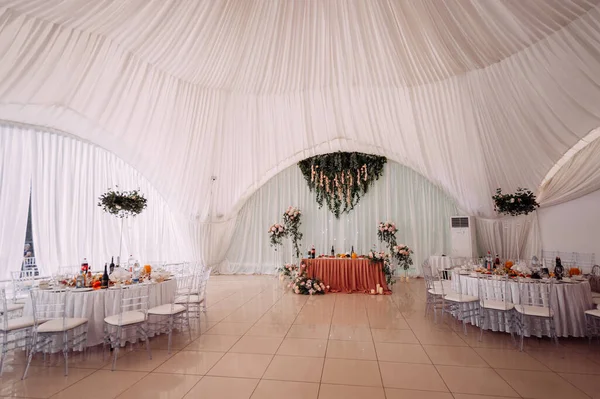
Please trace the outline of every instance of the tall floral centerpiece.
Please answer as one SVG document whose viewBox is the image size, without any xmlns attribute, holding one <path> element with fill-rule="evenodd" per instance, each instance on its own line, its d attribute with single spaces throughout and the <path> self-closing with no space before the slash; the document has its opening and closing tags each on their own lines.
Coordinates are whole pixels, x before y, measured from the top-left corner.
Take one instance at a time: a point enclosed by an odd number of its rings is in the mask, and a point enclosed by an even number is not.
<svg viewBox="0 0 600 399">
<path fill-rule="evenodd" d="M 405 278 L 408 279 L 407 273 L 409 268 L 413 265 L 413 261 L 411 255 L 413 252 L 409 247 L 403 244 L 395 245 L 392 249 L 392 253 L 394 257 L 398 262 L 399 266 L 403 268 L 405 272 Z"/>
<path fill-rule="evenodd" d="M 284 225 L 279 223 L 275 223 L 269 227 L 268 233 L 270 238 L 270 245 L 274 247 L 277 252 L 277 247 L 283 245 L 283 240 L 287 235 L 287 231 Z"/>
<path fill-rule="evenodd" d="M 380 263 L 384 274 L 386 278 L 386 282 L 391 288 L 391 285 L 395 284 L 395 280 L 393 278 L 393 270 L 391 266 L 390 259 L 390 255 L 384 251 L 380 251 L 372 250 L 367 254 L 367 258 L 374 263 Z"/>
<path fill-rule="evenodd" d="M 102 208 L 104 212 L 111 214 L 121 219 L 121 225 L 119 249 L 119 258 L 121 255 L 123 228 L 123 221 L 130 216 L 134 217 L 140 214 L 147 206 L 147 200 L 139 190 L 123 191 L 118 190 L 118 185 L 116 190 L 109 188 L 107 192 L 101 195 L 99 198 L 98 206 Z"/>
<path fill-rule="evenodd" d="M 378 233 L 377 231 L 379 241 L 386 243 L 391 252 L 391 250 L 396 244 L 396 236 L 397 228 L 394 222 L 385 221 L 387 222 L 380 222 L 378 226 Z"/>
<path fill-rule="evenodd" d="M 299 258 L 301 253 L 300 246 L 300 242 L 303 238 L 303 234 L 299 231 L 301 223 L 301 218 L 302 214 L 300 210 L 301 209 L 291 206 L 283 213 L 283 218 L 284 224 L 289 236 L 292 240 L 293 250 L 295 253 L 296 258 Z"/>
</svg>

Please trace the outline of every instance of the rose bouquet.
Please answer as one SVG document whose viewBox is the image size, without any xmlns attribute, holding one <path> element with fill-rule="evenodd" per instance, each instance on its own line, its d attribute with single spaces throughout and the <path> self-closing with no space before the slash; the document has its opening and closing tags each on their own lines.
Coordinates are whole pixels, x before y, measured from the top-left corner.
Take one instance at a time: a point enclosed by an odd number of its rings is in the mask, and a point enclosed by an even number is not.
<svg viewBox="0 0 600 399">
<path fill-rule="evenodd" d="M 287 235 L 291 237 L 296 257 L 300 257 L 301 252 L 300 247 L 300 242 L 304 235 L 300 232 L 301 218 L 302 213 L 298 208 L 291 206 L 283 213 L 283 219 L 285 227 L 287 231 Z"/>
<path fill-rule="evenodd" d="M 409 247 L 403 244 L 393 246 L 393 255 L 396 260 L 398 260 L 399 266 L 401 266 L 404 270 L 408 270 L 413 263 L 411 256 L 413 252 Z"/>
<path fill-rule="evenodd" d="M 297 270 L 297 266 L 293 264 L 285 264 L 284 266 L 278 269 L 279 272 L 281 276 L 292 278 L 293 277 L 293 273 Z"/>
<path fill-rule="evenodd" d="M 270 242 L 271 246 L 283 245 L 282 244 L 282 240 L 286 237 L 287 233 L 285 226 L 279 223 L 275 223 L 270 227 L 268 231 L 270 238 Z"/>
<path fill-rule="evenodd" d="M 382 270 L 386 277 L 386 281 L 389 287 L 395 283 L 395 281 L 393 278 L 393 270 L 390 264 L 390 255 L 383 251 L 377 252 L 379 251 L 370 251 L 367 255 L 368 259 L 373 262 L 381 262 L 382 266 Z"/>
<path fill-rule="evenodd" d="M 378 226 L 378 232 L 377 232 L 379 240 L 386 243 L 390 248 L 396 245 L 396 239 L 395 235 L 398 230 L 396 227 L 395 223 L 387 221 L 388 222 L 380 222 Z"/>
<path fill-rule="evenodd" d="M 306 276 L 306 265 L 302 264 L 298 273 L 295 279 L 289 285 L 293 290 L 296 294 L 305 295 L 321 295 L 325 294 L 329 287 L 319 280 L 315 278 L 310 278 Z"/>
<path fill-rule="evenodd" d="M 389 260 L 389 256 L 386 252 L 382 251 L 378 252 L 379 251 L 370 251 L 367 255 L 368 259 L 375 262 Z"/>
</svg>

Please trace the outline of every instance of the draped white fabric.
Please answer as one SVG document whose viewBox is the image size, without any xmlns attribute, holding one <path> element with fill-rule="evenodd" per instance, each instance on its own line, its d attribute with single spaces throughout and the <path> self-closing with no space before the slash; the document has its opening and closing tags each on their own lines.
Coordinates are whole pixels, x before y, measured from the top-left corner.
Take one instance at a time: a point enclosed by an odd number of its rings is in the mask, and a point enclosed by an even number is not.
<svg viewBox="0 0 600 399">
<path fill-rule="evenodd" d="M 221 273 L 273 273 L 280 262 L 291 260 L 292 248 L 288 238 L 282 254 L 276 253 L 270 245 L 267 230 L 271 224 L 282 220 L 282 213 L 291 205 L 299 207 L 303 213 L 301 230 L 304 235 L 302 247 L 303 254 L 314 244 L 318 254 L 329 254 L 333 245 L 337 253 L 350 251 L 353 245 L 356 253 L 365 253 L 374 247 L 383 249 L 377 238 L 377 226 L 380 221 L 394 221 L 398 227 L 397 240 L 399 244 L 403 243 L 414 249 L 415 253 L 413 257 L 415 266 L 411 273 L 419 273 L 421 263 L 431 254 L 450 253 L 450 217 L 457 214 L 456 204 L 443 191 L 412 170 L 395 163 L 387 163 L 381 178 L 373 185 L 351 213 L 341 215 L 340 219 L 336 219 L 326 206 L 319 210 L 314 193 L 310 192 L 302 174 L 295 164 L 277 175 L 254 194 L 240 212 L 226 260 L 222 265 Z"/>
<path fill-rule="evenodd" d="M 5 0 L 0 8 L 0 118 L 59 129 L 104 147 L 138 170 L 191 226 L 191 233 L 200 238 L 191 251 L 217 264 L 226 252 L 219 246 L 228 239 L 226 230 L 248 198 L 272 177 L 307 156 L 340 150 L 355 150 L 383 155 L 411 168 L 444 190 L 468 216 L 493 217 L 491 195 L 498 186 L 511 193 L 519 186 L 536 190 L 544 177 L 565 152 L 600 123 L 600 0 L 521 1 L 503 0 L 341 1 L 233 0 L 198 1 L 94 0 Z"/>
<path fill-rule="evenodd" d="M 10 272 L 21 270 L 29 204 L 31 174 L 31 167 L 32 149 L 30 135 L 24 136 L 20 130 L 16 130 L 9 127 L 0 125 L 0 255 L 0 280 L 11 279 Z"/>
<path fill-rule="evenodd" d="M 540 256 L 542 248 L 537 212 L 525 215 L 514 217 L 505 217 L 497 219 L 492 219 L 476 218 L 476 230 L 479 254 L 484 256 L 489 250 L 494 257 L 497 254 L 506 259 L 525 259 L 529 260 L 534 255 Z"/>
<path fill-rule="evenodd" d="M 191 250 L 182 219 L 172 212 L 164 200 L 140 174 L 116 156 L 97 146 L 55 133 L 31 130 L 20 126 L 5 126 L 0 137 L 3 141 L 13 139 L 15 145 L 3 145 L 0 149 L 7 151 L 18 149 L 17 145 L 27 149 L 29 153 L 21 159 L 18 151 L 11 155 L 16 157 L 15 168 L 1 171 L 20 183 L 10 197 L 2 195 L 11 205 L 19 208 L 16 230 L 19 234 L 17 249 L 21 259 L 29 197 L 29 185 L 31 180 L 32 223 L 37 262 L 43 274 L 48 274 L 57 270 L 59 266 L 76 265 L 85 257 L 93 267 L 99 268 L 113 256 L 118 256 L 121 230 L 121 220 L 104 212 L 97 204 L 99 196 L 109 188 L 125 190 L 139 189 L 148 200 L 147 208 L 137 217 L 124 219 L 122 249 L 123 261 L 130 253 L 145 261 L 160 260 L 171 261 L 191 259 Z M 24 163 L 24 173 L 19 173 L 19 163 Z M 0 245 L 16 245 L 4 239 Z M 25 209 L 24 220 L 21 214 L 21 206 Z"/>
</svg>

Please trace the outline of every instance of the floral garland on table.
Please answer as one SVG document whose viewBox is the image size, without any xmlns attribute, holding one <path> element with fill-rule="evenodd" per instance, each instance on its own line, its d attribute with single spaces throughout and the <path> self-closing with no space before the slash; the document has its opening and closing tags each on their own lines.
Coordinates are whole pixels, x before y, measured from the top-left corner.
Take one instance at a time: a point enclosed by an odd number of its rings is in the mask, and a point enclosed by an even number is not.
<svg viewBox="0 0 600 399">
<path fill-rule="evenodd" d="M 497 213 L 515 216 L 523 214 L 526 215 L 536 210 L 540 205 L 536 200 L 536 196 L 529 189 L 518 188 L 515 194 L 503 194 L 501 188 L 498 188 L 495 195 L 491 197 L 494 201 L 494 209 Z"/>
<path fill-rule="evenodd" d="M 413 265 L 413 261 L 411 255 L 413 252 L 409 247 L 403 244 L 401 244 L 393 247 L 392 251 L 394 258 L 398 260 L 399 264 L 405 271 L 409 269 Z"/>
<path fill-rule="evenodd" d="M 306 265 L 302 264 L 299 272 L 293 282 L 288 285 L 293 288 L 293 290 L 296 294 L 305 295 L 324 295 L 330 287 L 325 285 L 325 284 L 316 278 L 309 279 L 306 275 Z"/>
<path fill-rule="evenodd" d="M 395 235 L 398 229 L 396 227 L 395 223 L 387 221 L 388 222 L 380 222 L 378 226 L 378 231 L 377 233 L 379 241 L 383 242 L 387 244 L 390 250 L 396 245 L 396 237 Z"/>
<path fill-rule="evenodd" d="M 270 227 L 268 231 L 270 238 L 270 245 L 275 247 L 283 244 L 282 240 L 287 236 L 287 232 L 285 226 L 279 223 L 275 223 Z"/>
<path fill-rule="evenodd" d="M 108 213 L 116 216 L 119 218 L 124 218 L 130 216 L 134 217 L 141 213 L 147 206 L 147 200 L 139 190 L 125 191 L 113 190 L 109 188 L 107 192 L 101 195 L 99 198 L 98 206 Z"/>
<path fill-rule="evenodd" d="M 371 251 L 367 254 L 367 258 L 372 262 L 377 263 L 382 263 L 382 270 L 386 278 L 386 283 L 390 286 L 396 282 L 393 278 L 394 271 L 391 267 L 390 260 L 390 255 L 383 251 Z"/>
<path fill-rule="evenodd" d="M 355 152 L 337 152 L 312 157 L 298 162 L 299 167 L 307 182 L 310 190 L 316 192 L 316 200 L 321 208 L 325 202 L 337 219 L 341 214 L 350 212 L 364 195 L 368 192 L 369 187 L 382 175 L 384 166 L 388 159 L 384 157 Z"/>
<path fill-rule="evenodd" d="M 287 231 L 292 240 L 292 242 L 295 252 L 297 258 L 299 258 L 301 253 L 299 242 L 303 239 L 303 234 L 299 230 L 301 223 L 301 217 L 302 213 L 298 208 L 291 206 L 284 212 L 283 216 L 284 224 Z"/>
</svg>

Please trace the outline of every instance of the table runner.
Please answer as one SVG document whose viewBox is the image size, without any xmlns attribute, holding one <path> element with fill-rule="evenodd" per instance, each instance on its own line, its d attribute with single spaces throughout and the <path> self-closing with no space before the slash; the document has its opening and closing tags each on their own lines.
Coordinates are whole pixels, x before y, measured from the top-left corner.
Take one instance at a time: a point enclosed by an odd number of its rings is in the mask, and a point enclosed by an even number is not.
<svg viewBox="0 0 600 399">
<path fill-rule="evenodd" d="M 391 294 L 386 282 L 385 276 L 382 270 L 382 263 L 378 262 L 373 262 L 367 259 L 347 259 L 325 258 L 319 258 L 317 259 L 303 259 L 302 263 L 306 264 L 307 268 L 307 276 L 310 278 L 318 278 L 325 284 L 330 286 L 330 292 L 341 292 L 352 293 L 357 292 L 370 293 L 372 289 L 376 289 L 376 285 L 380 284 L 383 288 L 385 294 Z"/>
</svg>

